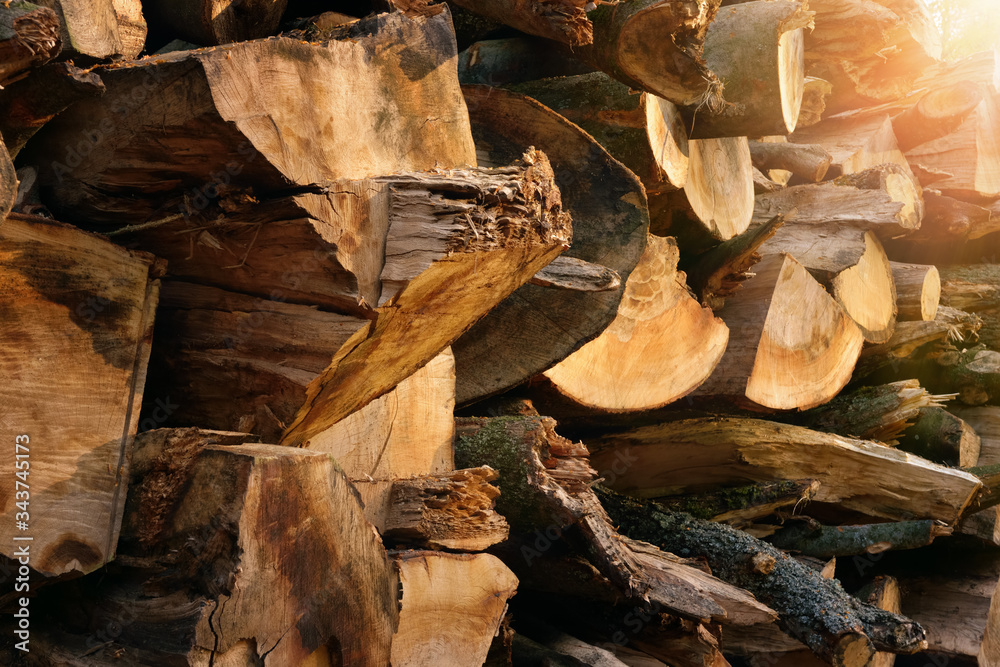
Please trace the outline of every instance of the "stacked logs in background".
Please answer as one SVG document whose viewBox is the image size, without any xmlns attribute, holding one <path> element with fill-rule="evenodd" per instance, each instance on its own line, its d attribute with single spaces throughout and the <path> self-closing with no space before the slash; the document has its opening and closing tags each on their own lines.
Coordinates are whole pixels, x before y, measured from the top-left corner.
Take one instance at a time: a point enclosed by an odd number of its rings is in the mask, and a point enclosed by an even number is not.
<svg viewBox="0 0 1000 667">
<path fill-rule="evenodd" d="M 0 427 L 12 453 L 2 462 L 4 665 L 573 665 L 630 666 L 1000 664 L 1000 602 L 1000 319 L 1000 65 L 992 51 L 947 63 L 923 0 L 629 0 L 592 5 L 577 0 L 348 3 L 68 1 L 0 5 Z M 20 608 L 30 608 L 30 633 L 9 624 Z"/>
</svg>

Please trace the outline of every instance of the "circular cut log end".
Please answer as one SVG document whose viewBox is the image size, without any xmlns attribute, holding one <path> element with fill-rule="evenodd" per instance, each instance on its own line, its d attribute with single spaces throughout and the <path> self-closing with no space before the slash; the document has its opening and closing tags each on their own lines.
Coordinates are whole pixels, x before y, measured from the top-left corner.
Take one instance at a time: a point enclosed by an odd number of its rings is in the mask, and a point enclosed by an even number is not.
<svg viewBox="0 0 1000 667">
<path fill-rule="evenodd" d="M 919 116 L 927 120 L 947 120 L 958 117 L 963 117 L 972 112 L 982 102 L 982 94 L 978 85 L 971 81 L 961 81 L 955 84 L 940 88 L 933 89 L 922 97 L 916 105 Z"/>
<path fill-rule="evenodd" d="M 934 266 L 930 266 L 924 278 L 922 286 L 920 305 L 921 319 L 924 321 L 934 321 L 940 304 L 941 286 L 941 282 L 938 269 Z"/>
<path fill-rule="evenodd" d="M 729 332 L 725 324 L 691 296 L 683 282 L 683 274 L 676 271 L 678 252 L 674 239 L 651 236 L 640 261 L 628 280 L 616 318 L 602 334 L 544 374 L 561 394 L 584 406 L 611 412 L 646 410 L 664 406 L 683 397 L 707 379 L 721 359 L 727 345 Z"/>
<path fill-rule="evenodd" d="M 891 265 L 881 244 L 870 230 L 864 235 L 865 250 L 857 264 L 841 272 L 832 281 L 833 295 L 850 318 L 858 325 L 866 341 L 873 343 L 883 343 L 889 340 L 894 330 L 897 312 L 896 301 L 896 292 Z"/>
<path fill-rule="evenodd" d="M 869 664 L 870 659 L 874 656 L 875 650 L 869 638 L 862 633 L 843 635 L 832 648 L 832 664 L 838 667 L 864 667 Z"/>
<path fill-rule="evenodd" d="M 676 106 L 667 100 L 651 94 L 644 94 L 645 102 L 647 137 L 655 160 L 666 180 L 675 189 L 682 189 L 687 181 L 689 162 L 688 138 L 683 121 Z"/>
<path fill-rule="evenodd" d="M 684 190 L 693 213 L 713 237 L 721 241 L 727 240 L 744 232 L 750 224 L 754 207 L 753 170 L 747 137 L 728 137 L 713 139 L 693 140 L 689 141 L 689 165 L 688 178 Z"/>
<path fill-rule="evenodd" d="M 752 372 L 747 382 L 746 397 L 758 404 L 773 409 L 806 409 L 825 403 L 835 396 L 848 382 L 861 351 L 864 339 L 859 327 L 848 317 L 841 307 L 809 273 L 805 268 L 789 255 L 785 255 L 759 342 Z"/>
<path fill-rule="evenodd" d="M 778 48 L 779 84 L 782 114 L 787 132 L 792 133 L 796 128 L 802 103 L 804 88 L 804 28 L 798 28 L 783 33 L 779 39 Z"/>
</svg>

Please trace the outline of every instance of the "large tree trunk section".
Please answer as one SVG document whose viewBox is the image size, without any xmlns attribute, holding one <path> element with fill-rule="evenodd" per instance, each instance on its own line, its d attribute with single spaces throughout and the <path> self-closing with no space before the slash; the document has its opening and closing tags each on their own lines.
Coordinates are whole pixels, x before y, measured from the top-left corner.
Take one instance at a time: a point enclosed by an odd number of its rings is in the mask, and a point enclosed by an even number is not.
<svg viewBox="0 0 1000 667">
<path fill-rule="evenodd" d="M 545 152 L 552 163 L 565 209 L 573 218 L 573 243 L 566 256 L 596 263 L 618 272 L 623 284 L 613 291 L 569 293 L 558 288 L 526 285 L 492 311 L 453 345 L 457 372 L 456 401 L 461 405 L 507 390 L 550 368 L 603 330 L 615 317 L 627 279 L 642 254 L 647 234 L 648 218 L 641 182 L 583 131 L 537 102 L 515 93 L 481 86 L 465 86 L 475 140 L 482 150 L 479 160 L 493 164 L 508 164 L 532 145 Z"/>
<path fill-rule="evenodd" d="M 583 61 L 605 72 L 634 89 L 649 92 L 679 105 L 706 104 L 714 108 L 721 100 L 721 86 L 717 76 L 709 70 L 702 59 L 705 36 L 719 6 L 718 0 L 626 0 L 619 3 L 599 5 L 587 15 L 594 27 L 593 44 L 572 50 Z"/>
<path fill-rule="evenodd" d="M 50 9 L 19 0 L 17 2 L 7 3 L 0 9 L 0 86 L 4 87 L 24 76 L 30 68 L 39 66 L 59 54 L 61 42 L 59 36 L 59 17 Z"/>
<path fill-rule="evenodd" d="M 203 46 L 208 46 L 255 39 L 272 35 L 276 31 L 289 0 L 254 0 L 241 2 L 234 0 L 148 0 L 144 5 L 149 21 L 155 24 L 160 23 L 174 35 L 186 41 Z"/>
<path fill-rule="evenodd" d="M 913 653 L 925 648 L 927 644 L 923 628 L 906 618 L 863 603 L 845 593 L 838 583 L 823 578 L 816 572 L 775 548 L 729 526 L 694 519 L 688 515 L 663 512 L 653 503 L 637 502 L 604 490 L 600 499 L 625 533 L 637 539 L 644 539 L 667 549 L 680 550 L 705 559 L 717 576 L 746 588 L 775 607 L 779 614 L 779 626 L 833 665 L 864 667 L 877 649 L 900 653 Z"/>
<path fill-rule="evenodd" d="M 669 191 L 684 187 L 688 174 L 688 144 L 687 135 L 677 109 L 672 103 L 649 93 L 635 94 L 625 85 L 600 72 L 577 76 L 547 79 L 511 86 L 513 90 L 533 98 L 557 112 L 589 133 L 613 156 L 640 177 L 647 192 Z"/>
<path fill-rule="evenodd" d="M 595 28 L 587 14 L 583 0 L 560 1 L 556 0 L 542 0 L 531 3 L 524 3 L 513 0 L 451 0 L 457 5 L 477 14 L 512 27 L 526 33 L 557 41 L 573 47 L 579 47 L 591 44 L 594 39 Z"/>
<path fill-rule="evenodd" d="M 816 182 L 823 180 L 832 162 L 832 156 L 821 146 L 814 144 L 798 144 L 783 142 L 754 141 L 749 143 L 752 161 L 755 167 L 762 170 L 783 170 L 805 181 Z"/>
<path fill-rule="evenodd" d="M 576 533 L 583 542 L 583 552 L 597 572 L 611 581 L 614 599 L 645 605 L 658 604 L 664 611 L 694 620 L 747 624 L 771 622 L 774 613 L 745 594 L 688 565 L 675 560 L 651 546 L 624 540 L 614 529 L 590 486 L 596 472 L 587 465 L 585 446 L 572 443 L 555 433 L 553 419 L 534 417 L 463 419 L 458 422 L 459 439 L 456 445 L 456 464 L 463 467 L 488 465 L 499 471 L 497 510 L 510 521 L 513 547 L 509 565 L 530 572 L 529 567 L 546 556 L 552 544 L 546 536 L 554 534 L 553 540 Z M 582 584 L 574 578 L 576 589 Z"/>
<path fill-rule="evenodd" d="M 665 423 L 596 437 L 587 441 L 594 450 L 592 457 L 595 467 L 608 469 L 618 455 L 627 454 L 631 465 L 614 480 L 616 490 L 646 498 L 705 490 L 738 482 L 813 479 L 821 483 L 813 502 L 830 503 L 870 516 L 897 520 L 919 518 L 940 520 L 953 525 L 981 488 L 976 475 L 945 467 L 873 442 L 855 440 L 789 425 L 750 419 L 708 418 Z"/>
<path fill-rule="evenodd" d="M 804 85 L 804 29 L 812 25 L 812 13 L 797 2 L 757 0 L 728 6 L 720 10 L 707 31 L 704 48 L 704 58 L 711 71 L 717 74 L 723 86 L 723 104 L 716 114 L 710 109 L 700 109 L 689 114 L 689 131 L 692 138 L 699 139 L 729 136 L 752 136 L 785 135 L 794 131 L 798 119 Z"/>
<path fill-rule="evenodd" d="M 38 4 L 49 7 L 57 12 L 60 22 L 60 35 L 63 52 L 68 55 L 81 57 L 85 60 L 112 59 L 134 59 L 143 51 L 147 33 L 147 25 L 142 13 L 142 6 L 139 0 L 39 0 Z"/>
<path fill-rule="evenodd" d="M 544 374 L 556 392 L 583 406 L 613 412 L 650 409 L 668 404 L 688 394 L 712 373 L 725 351 L 728 335 L 726 325 L 695 300 L 684 283 L 684 274 L 677 271 L 678 251 L 673 239 L 650 236 L 641 259 L 629 278 L 616 318 L 603 333 Z"/>
<path fill-rule="evenodd" d="M 2 437 L 12 444 L 4 482 L 4 555 L 10 557 L 22 545 L 16 538 L 30 535 L 30 567 L 44 576 L 91 573 L 113 559 L 124 505 L 131 446 L 138 426 L 155 311 L 162 268 L 147 254 L 127 251 L 102 238 L 53 221 L 12 214 L 0 226 L 0 309 L 4 326 L 0 329 L 0 402 L 3 406 Z"/>
<path fill-rule="evenodd" d="M 923 201 L 907 171 L 895 164 L 887 163 L 860 172 L 842 176 L 824 183 L 793 186 L 757 196 L 753 216 L 753 224 L 758 224 L 776 215 L 784 215 L 788 223 L 814 224 L 819 223 L 854 224 L 870 229 L 883 239 L 906 234 L 918 228 L 923 215 Z"/>
<path fill-rule="evenodd" d="M 891 337 L 895 325 L 897 295 L 890 263 L 880 243 L 873 233 L 854 226 L 833 224 L 784 224 L 759 250 L 761 254 L 787 253 L 793 257 L 827 288 L 837 302 L 858 326 L 867 342 L 884 343 Z"/>
<path fill-rule="evenodd" d="M 780 254 L 767 257 L 754 268 L 755 276 L 746 282 L 736 294 L 728 298 L 717 314 L 736 335 L 731 338 L 725 354 L 715 371 L 695 392 L 695 396 L 721 396 L 773 409 L 805 409 L 827 402 L 846 385 L 863 343 L 863 334 L 837 303 L 809 273 L 805 268 L 789 255 Z"/>
<path fill-rule="evenodd" d="M 458 55 L 459 80 L 463 84 L 502 86 L 558 76 L 573 76 L 594 71 L 561 49 L 551 41 L 535 37 L 522 36 L 502 39 L 491 39 L 475 42 Z"/>
<path fill-rule="evenodd" d="M 318 664 L 387 665 L 391 639 L 397 623 L 396 579 L 380 540 L 367 521 L 349 482 L 328 454 L 262 444 L 230 444 L 239 434 L 217 434 L 190 429 L 149 431 L 137 444 L 132 483 L 139 492 L 130 496 L 120 547 L 126 562 L 151 567 L 156 579 L 175 584 L 159 590 L 178 591 L 183 603 L 174 595 L 143 595 L 127 586 L 130 581 L 143 582 L 143 572 L 126 567 L 103 585 L 124 591 L 118 604 L 136 619 L 120 636 L 123 643 L 191 657 L 201 653 L 218 664 L 226 653 L 249 641 L 248 649 L 262 665 L 306 664 L 311 655 Z M 171 633 L 156 625 L 171 618 L 174 624 Z M 115 607 L 106 603 L 101 608 L 114 619 Z"/>
<path fill-rule="evenodd" d="M 399 572 L 401 591 L 399 627 L 392 640 L 391 663 L 393 667 L 423 667 L 434 664 L 447 665 L 483 665 L 493 639 L 503 618 L 508 599 L 514 595 L 518 584 L 517 578 L 500 560 L 488 554 L 454 554 L 431 551 L 406 551 L 395 556 L 395 565 Z"/>
<path fill-rule="evenodd" d="M 924 185 L 933 187 L 943 194 L 974 202 L 988 201 L 1000 197 L 1000 100 L 995 96 L 987 95 L 956 131 L 943 137 L 917 146 L 906 152 L 906 158 Z"/>
<path fill-rule="evenodd" d="M 896 286 L 898 313 L 899 320 L 934 321 L 940 303 L 941 283 L 939 272 L 936 266 L 891 262 L 892 275 Z"/>
<path fill-rule="evenodd" d="M 493 191 L 473 189 L 472 194 L 493 204 L 487 208 L 497 217 L 473 218 L 467 213 L 464 224 L 441 230 L 441 245 L 426 252 L 418 229 L 411 235 L 400 234 L 395 240 L 391 228 L 385 252 L 399 252 L 423 271 L 410 280 L 412 273 L 383 277 L 397 290 L 386 304 L 374 310 L 372 321 L 346 342 L 323 373 L 309 384 L 306 402 L 283 434 L 281 444 L 304 446 L 317 435 L 396 386 L 452 343 L 473 324 L 569 246 L 572 233 L 569 216 L 563 212 L 552 170 L 545 156 L 536 151 L 523 158 L 530 163 L 519 186 Z"/>
<path fill-rule="evenodd" d="M 443 7 L 436 15 L 411 20 L 400 14 L 383 14 L 343 27 L 334 41 L 313 44 L 280 37 L 196 51 L 183 51 L 100 71 L 108 92 L 99 99 L 77 102 L 40 132 L 23 161 L 38 167 L 41 183 L 73 220 L 120 225 L 123 218 L 139 223 L 202 210 L 228 193 L 247 188 L 270 194 L 326 181 L 345 181 L 402 172 L 475 165 L 475 154 L 454 68 L 455 44 L 448 13 Z M 371 54 L 402 42 L 419 54 L 420 71 L 405 68 L 397 58 L 371 58 Z M 148 195 L 134 198 L 137 187 Z"/>
<path fill-rule="evenodd" d="M 689 159 L 687 180 L 682 191 L 651 200 L 650 206 L 661 211 L 658 215 L 651 215 L 651 224 L 655 234 L 676 236 L 681 246 L 695 250 L 730 239 L 744 232 L 750 224 L 754 207 L 753 170 L 748 142 L 744 136 L 714 139 L 692 140 L 688 142 Z"/>
</svg>

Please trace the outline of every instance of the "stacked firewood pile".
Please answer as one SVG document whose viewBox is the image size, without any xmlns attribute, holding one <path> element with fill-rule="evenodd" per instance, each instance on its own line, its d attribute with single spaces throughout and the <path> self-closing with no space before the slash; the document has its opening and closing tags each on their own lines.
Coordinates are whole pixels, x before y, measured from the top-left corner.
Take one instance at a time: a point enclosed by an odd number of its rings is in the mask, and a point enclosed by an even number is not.
<svg viewBox="0 0 1000 667">
<path fill-rule="evenodd" d="M 400 0 L 325 6 L 291 0 L 50 0 L 39 4 L 0 2 L 0 429 L 2 433 L 2 665 L 363 666 L 594 665 L 609 666 L 1000 665 L 1000 241 L 1000 65 L 993 51 L 947 63 L 923 0 L 617 0 L 454 0 L 454 5 Z"/>
</svg>

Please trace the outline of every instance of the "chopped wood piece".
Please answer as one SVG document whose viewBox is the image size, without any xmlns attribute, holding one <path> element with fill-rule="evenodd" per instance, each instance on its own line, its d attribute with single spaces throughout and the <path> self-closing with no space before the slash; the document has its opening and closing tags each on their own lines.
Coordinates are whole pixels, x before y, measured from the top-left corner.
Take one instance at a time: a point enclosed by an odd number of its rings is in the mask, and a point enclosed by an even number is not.
<svg viewBox="0 0 1000 667">
<path fill-rule="evenodd" d="M 5 219 L 15 204 L 20 204 L 19 183 L 15 169 L 1 135 L 0 137 L 0 224 Z"/>
<path fill-rule="evenodd" d="M 942 266 L 940 270 L 941 282 L 941 304 L 975 313 L 982 319 L 978 340 L 992 349 L 1000 349 L 1000 266 L 991 262 L 986 262 L 984 257 L 983 263 L 977 264 Z"/>
<path fill-rule="evenodd" d="M 958 129 L 961 124 L 981 103 L 983 96 L 978 87 L 970 81 L 961 81 L 949 86 L 928 91 L 912 106 L 893 118 L 893 127 L 900 150 L 905 152 L 917 146 L 947 135 Z"/>
<path fill-rule="evenodd" d="M 561 654 L 579 660 L 581 664 L 593 667 L 628 667 L 628 665 L 615 657 L 611 651 L 585 642 L 545 624 L 537 623 L 532 618 L 530 633 L 538 641 L 548 648 Z"/>
<path fill-rule="evenodd" d="M 515 0 L 451 0 L 457 5 L 484 17 L 507 25 L 529 34 L 557 41 L 573 47 L 578 47 L 591 44 L 594 39 L 595 27 L 585 8 L 584 0 L 541 0 L 531 3 L 522 3 Z"/>
<path fill-rule="evenodd" d="M 890 263 L 882 246 L 873 233 L 856 226 L 843 224 L 793 224 L 784 224 L 773 237 L 760 246 L 759 252 L 764 255 L 784 252 L 795 258 L 819 282 L 824 285 L 844 311 L 858 325 L 867 342 L 883 343 L 891 337 L 895 325 L 897 297 Z"/>
<path fill-rule="evenodd" d="M 655 205 L 667 208 L 666 213 L 651 218 L 655 233 L 662 235 L 668 234 L 677 237 L 682 247 L 698 250 L 707 245 L 713 245 L 743 233 L 750 224 L 754 207 L 753 169 L 747 140 L 744 136 L 713 139 L 689 140 L 688 176 L 683 190 L 661 197 L 664 201 L 656 205 L 651 199 L 651 209 Z"/>
<path fill-rule="evenodd" d="M 985 466 L 1000 463 L 1000 407 L 994 406 L 986 406 L 972 407 L 957 405 L 947 408 L 973 428 L 980 437 L 981 441 L 980 456 L 974 465 Z"/>
<path fill-rule="evenodd" d="M 982 100 L 954 132 L 910 149 L 904 154 L 923 184 L 932 186 L 943 194 L 972 202 L 989 201 L 1000 196 L 1000 101 L 996 96 L 987 95 Z"/>
<path fill-rule="evenodd" d="M 941 282 L 938 270 L 934 265 L 905 264 L 891 261 L 892 275 L 896 287 L 898 311 L 898 317 L 903 320 L 914 320 L 931 321 L 935 318 L 940 300 Z"/>
<path fill-rule="evenodd" d="M 880 575 L 854 593 L 855 596 L 871 605 L 890 612 L 898 614 L 901 610 L 901 593 L 898 580 L 892 576 Z M 895 660 L 895 654 L 883 652 L 877 652 L 868 667 L 893 667 Z"/>
<path fill-rule="evenodd" d="M 379 537 L 365 519 L 351 485 L 328 454 L 262 444 L 229 445 L 239 434 L 218 434 L 187 429 L 180 431 L 152 431 L 138 438 L 132 486 L 144 492 L 129 497 L 121 544 L 122 558 L 128 565 L 102 579 L 96 617 L 97 627 L 128 614 L 134 621 L 123 629 L 120 640 L 127 645 L 156 650 L 160 657 L 154 664 L 185 658 L 219 662 L 230 652 L 252 656 L 260 664 L 303 664 L 310 656 L 344 664 L 387 665 L 391 639 L 397 623 L 396 580 Z"/>
<path fill-rule="evenodd" d="M 60 23 L 60 35 L 63 53 L 70 56 L 80 56 L 86 59 L 136 59 L 144 47 L 147 34 L 147 25 L 142 13 L 143 7 L 139 0 L 40 0 L 40 3 L 57 11 Z"/>
<path fill-rule="evenodd" d="M 501 494 L 497 501 L 497 509 L 510 522 L 512 533 L 534 538 L 554 531 L 557 538 L 574 526 L 580 531 L 588 559 L 613 585 L 618 597 L 636 603 L 661 605 L 663 611 L 698 620 L 719 620 L 745 624 L 766 622 L 773 617 L 772 612 L 744 594 L 687 565 L 668 559 L 669 555 L 624 541 L 609 522 L 590 486 L 595 474 L 586 461 L 586 447 L 566 440 L 555 433 L 553 419 L 538 417 L 504 417 L 492 419 L 459 419 L 456 465 L 466 467 L 489 465 L 498 471 Z M 509 562 L 513 566 L 523 564 L 529 565 L 543 554 L 530 546 L 530 539 Z"/>
<path fill-rule="evenodd" d="M 799 522 L 781 529 L 768 538 L 769 542 L 780 549 L 799 552 L 805 555 L 823 559 L 844 556 L 878 553 L 892 549 L 915 549 L 931 544 L 935 538 L 952 534 L 951 528 L 941 526 L 932 520 L 891 522 L 856 526 L 830 526 L 812 525 L 808 522 Z"/>
<path fill-rule="evenodd" d="M 755 166 L 762 170 L 772 170 L 777 169 L 786 170 L 795 176 L 810 182 L 819 182 L 823 179 L 832 162 L 832 157 L 823 147 L 815 144 L 798 144 L 783 142 L 774 142 L 752 141 L 749 145 L 752 161 Z"/>
<path fill-rule="evenodd" d="M 751 136 L 784 135 L 794 131 L 798 119 L 804 83 L 804 29 L 812 27 L 812 12 L 807 11 L 806 5 L 797 2 L 756 0 L 728 6 L 720 10 L 710 25 L 705 38 L 704 57 L 709 69 L 719 77 L 724 101 L 718 109 L 700 108 L 688 115 L 690 137 L 697 139 L 731 136 Z"/>
<path fill-rule="evenodd" d="M 776 215 L 784 215 L 787 223 L 814 224 L 821 223 L 854 224 L 870 229 L 883 240 L 918 229 L 923 215 L 923 205 L 921 197 L 908 173 L 896 164 L 886 163 L 860 172 L 839 177 L 835 180 L 817 184 L 798 185 L 757 196 L 753 216 L 753 224 L 758 224 Z"/>
<path fill-rule="evenodd" d="M 61 44 L 59 36 L 59 17 L 52 9 L 20 0 L 8 2 L 0 9 L 0 86 L 5 87 L 9 84 L 23 77 L 30 68 L 39 66 L 59 54 Z"/>
<path fill-rule="evenodd" d="M 476 42 L 460 53 L 458 59 L 459 81 L 464 84 L 499 86 L 559 76 L 570 76 L 588 73 L 592 70 L 548 40 L 526 36 L 501 39 L 492 39 Z"/>
<path fill-rule="evenodd" d="M 875 440 L 891 446 L 898 444 L 898 440 L 904 431 L 920 413 L 921 409 L 941 405 L 952 396 L 948 395 L 937 396 L 931 394 L 921 387 L 917 379 L 909 379 L 888 384 L 862 387 L 848 393 L 842 393 L 827 403 L 787 418 L 790 422 L 813 429 L 866 440 Z"/>
<path fill-rule="evenodd" d="M 137 224 L 202 210 L 228 193 L 247 188 L 270 193 L 306 189 L 320 182 L 353 180 L 404 172 L 475 165 L 475 153 L 454 67 L 456 48 L 449 15 L 444 10 L 435 16 L 409 19 L 398 13 L 376 15 L 339 29 L 333 41 L 310 43 L 283 37 L 191 51 L 182 51 L 99 70 L 108 92 L 98 99 L 77 102 L 42 129 L 21 159 L 36 167 L 50 204 L 76 221 L 121 225 L 123 218 Z M 371 54 L 402 44 L 413 50 L 413 59 L 371 58 Z M 384 107 L 392 112 L 371 113 Z"/>
<path fill-rule="evenodd" d="M 652 94 L 632 91 L 628 86 L 601 72 L 595 72 L 576 76 L 547 79 L 511 86 L 513 90 L 533 98 L 575 123 L 590 134 L 617 159 L 639 176 L 648 192 L 670 191 L 684 187 L 688 174 L 688 139 L 679 112 L 673 104 Z"/>
<path fill-rule="evenodd" d="M 755 276 L 743 283 L 741 288 L 717 313 L 735 335 L 731 338 L 725 354 L 713 374 L 695 392 L 695 396 L 721 396 L 774 409 L 805 409 L 827 402 L 846 385 L 863 343 L 862 333 L 821 285 L 791 255 L 779 254 L 766 257 L 754 269 Z"/>
<path fill-rule="evenodd" d="M 512 388 L 561 361 L 584 342 L 598 335 L 615 317 L 627 279 L 642 254 L 647 235 L 648 216 L 641 182 L 582 130 L 535 101 L 512 92 L 480 86 L 464 86 L 481 164 L 508 164 L 532 145 L 543 151 L 551 161 L 562 197 L 563 207 L 573 218 L 573 244 L 565 255 L 607 267 L 618 274 L 622 284 L 615 290 L 596 292 L 572 292 L 529 284 L 517 290 L 514 296 L 502 302 L 454 344 L 457 371 L 456 400 L 459 406 Z"/>
<path fill-rule="evenodd" d="M 3 556 L 13 557 L 20 544 L 12 539 L 26 529 L 16 530 L 15 514 L 29 511 L 15 504 L 15 481 L 30 491 L 31 569 L 44 576 L 79 575 L 97 570 L 114 558 L 124 503 L 132 444 L 140 419 L 139 408 L 143 395 L 162 266 L 150 255 L 123 249 L 98 236 L 53 221 L 11 213 L 0 225 L 0 352 L 0 402 L 3 406 L 2 437 L 11 443 L 11 461 L 5 487 Z M 20 471 L 15 478 L 14 454 L 23 454 L 17 467 Z"/>
<path fill-rule="evenodd" d="M 792 142 L 820 145 L 830 153 L 833 161 L 826 176 L 831 177 L 857 173 L 888 163 L 897 164 L 909 178 L 914 179 L 907 161 L 898 145 L 889 114 L 883 113 L 859 117 L 840 115 L 829 118 L 820 123 L 799 131 L 793 135 Z"/>
<path fill-rule="evenodd" d="M 943 248 L 953 248 L 958 251 L 957 255 L 961 256 L 962 242 L 981 238 L 1000 229 L 1000 218 L 991 209 L 943 195 L 934 190 L 924 188 L 923 193 L 925 212 L 920 229 L 895 243 L 893 248 L 894 256 L 924 263 L 951 263 L 953 256 Z"/>
<path fill-rule="evenodd" d="M 651 409 L 670 403 L 686 395 L 710 375 L 724 353 L 728 339 L 728 328 L 707 308 L 703 308 L 692 296 L 684 283 L 684 274 L 677 271 L 678 250 L 674 239 L 650 236 L 642 257 L 629 278 L 616 318 L 602 334 L 544 373 L 554 390 L 560 395 L 589 408 L 613 412 Z"/>
<path fill-rule="evenodd" d="M 143 6 L 154 26 L 168 29 L 172 35 L 199 45 L 208 46 L 250 40 L 269 36 L 276 32 L 289 0 L 254 0 L 237 2 L 233 0 L 146 0 Z"/>
<path fill-rule="evenodd" d="M 593 43 L 573 50 L 574 54 L 588 64 L 607 73 L 636 90 L 644 90 L 679 105 L 706 104 L 713 107 L 719 103 L 721 85 L 717 77 L 705 64 L 702 58 L 705 36 L 719 6 L 719 0 L 626 0 L 613 4 L 600 4 L 587 14 L 594 27 Z"/>
<path fill-rule="evenodd" d="M 415 544 L 425 548 L 464 551 L 481 551 L 508 538 L 509 529 L 506 520 L 493 509 L 499 491 L 489 483 L 497 478 L 497 471 L 484 467 L 453 471 L 393 482 L 389 502 L 389 511 L 383 525 L 378 526 L 384 539 L 396 543 Z"/>
<path fill-rule="evenodd" d="M 1000 400 L 1000 352 L 987 349 L 982 345 L 960 350 L 953 347 L 933 356 L 932 363 L 926 366 L 922 382 L 930 389 L 946 389 L 957 392 L 959 401 L 967 405 L 997 404 Z"/>
<path fill-rule="evenodd" d="M 599 469 L 610 469 L 617 457 L 628 456 L 629 466 L 612 480 L 615 490 L 648 498 L 711 490 L 723 486 L 787 479 L 813 479 L 821 483 L 812 502 L 837 504 L 868 516 L 891 519 L 936 519 L 953 525 L 981 487 L 976 475 L 942 466 L 874 442 L 850 439 L 790 425 L 752 419 L 706 418 L 670 422 L 603 435 L 588 439 L 594 465 Z"/>
<path fill-rule="evenodd" d="M 392 639 L 391 664 L 395 667 L 422 667 L 433 664 L 462 665 L 481 665 L 486 659 L 492 641 L 504 616 L 508 599 L 515 595 L 518 579 L 500 560 L 490 554 L 454 554 L 429 551 L 407 551 L 396 555 L 394 561 L 398 570 L 402 594 L 400 602 L 399 627 Z"/>
<path fill-rule="evenodd" d="M 548 265 L 535 274 L 529 282 L 533 285 L 583 292 L 594 292 L 617 291 L 621 285 L 621 278 L 615 271 L 606 267 L 571 257 L 559 256 Z"/>
<path fill-rule="evenodd" d="M 419 254 L 410 252 L 420 248 L 418 229 L 409 229 L 395 237 L 390 228 L 386 254 L 401 253 L 418 266 L 419 275 L 383 275 L 383 284 L 398 290 L 386 304 L 374 310 L 374 319 L 343 345 L 327 369 L 309 385 L 306 401 L 282 437 L 281 444 L 307 446 L 309 440 L 388 391 L 436 356 L 497 304 L 568 247 L 572 233 L 568 214 L 563 212 L 552 169 L 544 155 L 536 150 L 523 155 L 527 167 L 508 187 L 495 192 L 488 189 L 489 180 L 462 183 L 471 189 L 469 198 L 483 202 L 467 211 L 464 225 L 454 222 L 439 231 L 444 244 Z M 492 211 L 496 219 L 478 214 Z"/>
<path fill-rule="evenodd" d="M 979 459 L 981 443 L 979 437 L 970 425 L 941 406 L 931 406 L 920 408 L 918 416 L 899 441 L 899 448 L 933 461 L 959 467 L 976 466 Z"/>
<path fill-rule="evenodd" d="M 657 502 L 667 511 L 688 513 L 696 518 L 733 524 L 739 524 L 765 517 L 784 507 L 796 505 L 805 500 L 814 499 L 820 484 L 813 480 L 784 480 L 775 482 L 763 482 L 750 485 L 720 489 L 698 494 L 688 494 L 683 496 L 658 498 Z"/>
<path fill-rule="evenodd" d="M 817 77 L 805 76 L 803 84 L 803 92 L 797 128 L 799 129 L 811 126 L 820 122 L 825 114 L 827 99 L 832 95 L 833 85 L 827 81 Z"/>
<path fill-rule="evenodd" d="M 742 234 L 722 243 L 699 256 L 687 274 L 688 285 L 699 295 L 702 302 L 716 310 L 722 307 L 727 297 L 735 293 L 741 284 L 752 276 L 750 268 L 760 260 L 759 248 L 779 230 L 784 221 L 782 216 L 776 216 L 762 224 L 756 225 Z"/>
<path fill-rule="evenodd" d="M 836 581 L 824 579 L 818 573 L 771 546 L 724 524 L 702 521 L 685 514 L 664 512 L 655 503 L 634 501 L 599 487 L 601 501 L 626 534 L 638 539 L 644 538 L 661 547 L 704 558 L 717 576 L 745 588 L 774 605 L 779 614 L 779 625 L 833 665 L 863 667 L 876 649 L 900 653 L 914 653 L 928 646 L 923 627 L 908 619 L 867 605 L 847 595 Z M 774 568 L 763 572 L 751 564 L 754 557 L 762 555 L 774 561 Z"/>
</svg>

